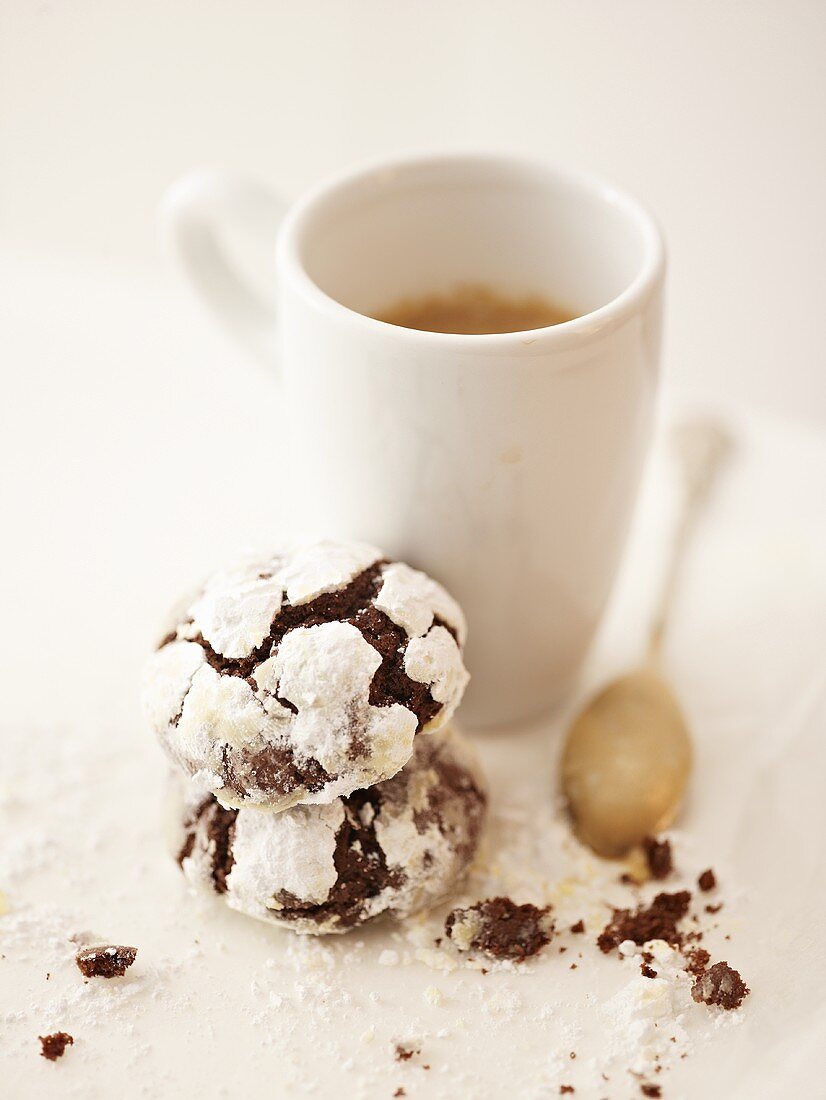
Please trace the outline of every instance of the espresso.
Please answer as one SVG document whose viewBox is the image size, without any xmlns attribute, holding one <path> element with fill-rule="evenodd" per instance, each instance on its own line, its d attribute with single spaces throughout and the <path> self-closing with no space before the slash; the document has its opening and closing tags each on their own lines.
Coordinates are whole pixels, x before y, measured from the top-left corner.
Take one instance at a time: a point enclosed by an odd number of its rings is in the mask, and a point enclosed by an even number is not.
<svg viewBox="0 0 826 1100">
<path fill-rule="evenodd" d="M 464 284 L 449 292 L 402 300 L 375 314 L 376 319 L 405 328 L 452 334 L 487 334 L 516 332 L 552 326 L 572 319 L 576 314 L 541 296 L 510 297 L 484 285 Z"/>
</svg>

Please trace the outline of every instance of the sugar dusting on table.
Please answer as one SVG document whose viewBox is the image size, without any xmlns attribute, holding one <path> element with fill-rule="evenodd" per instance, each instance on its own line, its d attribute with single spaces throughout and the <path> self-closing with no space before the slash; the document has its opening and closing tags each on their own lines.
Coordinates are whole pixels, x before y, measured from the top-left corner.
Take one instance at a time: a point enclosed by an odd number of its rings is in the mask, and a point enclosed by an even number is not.
<svg viewBox="0 0 826 1100">
<path fill-rule="evenodd" d="M 576 1096 L 639 1096 L 640 1082 L 656 1079 L 666 1097 L 669 1072 L 724 1027 L 736 1026 L 744 1012 L 725 1013 L 691 1001 L 691 980 L 675 954 L 655 948 L 656 980 L 641 975 L 641 947 L 606 958 L 594 944 L 612 910 L 650 897 L 663 883 L 634 887 L 619 881 L 622 865 L 602 862 L 577 843 L 558 808 L 527 786 L 495 790 L 487 843 L 461 890 L 440 908 L 396 924 L 380 924 L 330 942 L 265 928 L 187 893 L 173 867 L 165 862 L 153 815 L 120 812 L 69 746 L 56 749 L 48 774 L 21 774 L 0 802 L 0 819 L 9 840 L 0 856 L 0 882 L 10 910 L 0 918 L 0 963 L 19 977 L 1 1012 L 5 1048 L 20 1073 L 60 1073 L 66 1094 L 103 1097 L 117 1074 L 141 1071 L 141 1095 L 157 1098 L 202 1079 L 183 1055 L 192 1029 L 217 1043 L 230 1026 L 234 1044 L 220 1064 L 208 1063 L 214 1095 L 231 1095 L 239 1060 L 248 1059 L 262 1072 L 275 1066 L 288 1095 L 322 1094 L 333 1067 L 355 1096 L 390 1095 L 399 1087 L 409 1096 L 484 1095 L 491 1073 L 507 1074 L 527 1097 L 556 1097 L 563 1085 L 577 1088 Z M 552 908 L 557 932 L 538 957 L 520 963 L 458 952 L 444 935 L 444 917 L 452 907 L 499 895 Z M 122 979 L 85 982 L 74 963 L 79 939 L 135 943 L 139 958 Z M 96 740 L 97 765 L 115 786 L 154 774 L 142 763 Z M 692 853 L 687 838 L 671 833 L 677 871 L 667 888 L 692 887 L 714 853 Z M 37 1036 L 62 1029 L 76 1041 L 57 1064 L 38 1056 Z M 707 915 L 697 901 L 703 928 L 729 922 L 733 892 L 725 882 L 726 909 Z M 403 1063 L 392 1054 L 399 1043 L 421 1052 Z M 34 755 L 21 752 L 16 758 L 35 767 Z M 69 874 L 73 888 L 54 887 Z M 583 920 L 584 934 L 569 931 Z"/>
</svg>

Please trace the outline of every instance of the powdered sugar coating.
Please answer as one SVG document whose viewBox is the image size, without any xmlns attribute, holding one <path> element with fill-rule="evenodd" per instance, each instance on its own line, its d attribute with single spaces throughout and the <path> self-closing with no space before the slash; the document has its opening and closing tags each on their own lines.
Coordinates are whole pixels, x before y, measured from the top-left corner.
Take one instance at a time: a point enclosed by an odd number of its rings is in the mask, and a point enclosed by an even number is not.
<svg viewBox="0 0 826 1100">
<path fill-rule="evenodd" d="M 219 736 L 230 748 L 241 749 L 258 741 L 273 722 L 272 717 L 266 713 L 247 682 L 237 677 L 222 676 L 204 661 L 194 675 L 183 701 L 176 731 L 179 750 L 187 759 L 208 758 L 212 742 Z M 169 648 L 174 650 L 177 646 L 173 644 Z M 282 709 L 285 716 L 290 712 Z"/>
<path fill-rule="evenodd" d="M 417 740 L 412 758 L 396 776 L 366 792 L 325 805 L 298 806 L 277 815 L 250 808 L 222 812 L 217 823 L 211 798 L 190 807 L 182 836 L 177 843 L 183 872 L 194 886 L 222 894 L 229 905 L 243 913 L 306 933 L 319 934 L 344 931 L 387 912 L 402 917 L 441 900 L 464 874 L 478 847 L 487 803 L 475 758 L 453 730 L 444 728 L 429 738 Z"/>
<path fill-rule="evenodd" d="M 154 689 L 144 695 L 144 709 L 149 723 L 156 729 L 163 729 L 177 720 L 182 710 L 182 704 L 191 686 L 194 675 L 205 664 L 203 651 L 199 645 L 182 641 L 162 648 L 152 657 Z"/>
<path fill-rule="evenodd" d="M 461 697 L 469 680 L 469 676 L 463 664 L 460 653 L 451 634 L 443 626 L 433 626 L 425 636 L 411 639 L 405 652 L 404 663 L 405 670 L 411 679 L 429 686 L 433 697 L 437 702 L 447 703 L 457 696 Z"/>
<path fill-rule="evenodd" d="M 222 571 L 210 578 L 200 595 L 191 606 L 191 617 L 198 625 L 202 636 L 216 652 L 231 658 L 242 658 L 261 645 L 268 632 L 271 622 L 281 607 L 283 592 L 281 581 L 260 568 L 259 563 L 253 562 L 236 568 Z"/>
<path fill-rule="evenodd" d="M 369 692 L 373 677 L 381 664 L 381 656 L 352 623 L 332 622 L 305 628 L 297 628 L 285 636 L 276 653 L 256 669 L 255 678 L 260 692 L 271 699 L 277 693 L 298 709 L 295 717 L 285 710 L 290 722 L 290 742 L 299 755 L 316 759 L 329 774 L 352 769 L 351 750 L 352 730 L 355 721 L 363 728 L 373 747 L 368 771 L 359 786 L 373 782 L 373 774 L 394 775 L 409 758 L 417 725 L 415 715 L 398 705 L 383 709 L 369 706 Z M 335 785 L 331 784 L 329 793 L 335 794 Z"/>
<path fill-rule="evenodd" d="M 383 557 L 381 552 L 374 547 L 359 543 L 337 543 L 325 541 L 298 546 L 288 556 L 278 575 L 286 590 L 287 599 L 294 605 L 303 604 L 321 594 L 333 591 L 345 584 Z"/>
<path fill-rule="evenodd" d="M 253 809 L 241 812 L 236 819 L 232 845 L 234 862 L 228 881 L 230 903 L 241 911 L 267 919 L 266 901 L 284 891 L 315 904 L 323 904 L 336 882 L 337 874 L 333 859 L 337 833 L 344 820 L 344 808 L 340 799 L 329 804 L 312 807 L 299 805 L 284 813 L 272 814 Z"/>
<path fill-rule="evenodd" d="M 400 562 L 389 564 L 383 572 L 382 585 L 374 603 L 398 625 L 404 628 L 412 638 L 426 634 L 437 617 L 453 629 L 461 647 L 465 644 L 467 631 L 465 617 L 459 605 L 444 588 L 424 573 Z"/>
<path fill-rule="evenodd" d="M 144 694 L 145 713 L 173 762 L 202 783 L 228 807 L 254 805 L 280 811 L 298 804 L 323 804 L 396 775 L 410 757 L 417 732 L 436 729 L 452 717 L 468 681 L 460 649 L 466 627 L 460 609 L 438 583 L 400 563 L 386 563 L 376 548 L 356 543 L 316 542 L 245 560 L 212 576 L 180 612 L 177 622 L 147 666 Z"/>
</svg>

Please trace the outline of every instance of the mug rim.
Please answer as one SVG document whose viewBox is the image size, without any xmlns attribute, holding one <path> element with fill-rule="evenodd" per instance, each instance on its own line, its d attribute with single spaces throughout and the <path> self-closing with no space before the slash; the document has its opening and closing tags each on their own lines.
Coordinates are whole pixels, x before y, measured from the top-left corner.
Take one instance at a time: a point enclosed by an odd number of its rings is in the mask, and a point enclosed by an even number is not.
<svg viewBox="0 0 826 1100">
<path fill-rule="evenodd" d="M 540 344 L 542 351 L 570 348 L 618 329 L 661 287 L 666 265 L 666 248 L 663 232 L 655 216 L 635 197 L 594 173 L 561 164 L 543 157 L 483 151 L 479 152 L 433 152 L 378 158 L 337 173 L 310 190 L 290 208 L 277 236 L 276 254 L 279 276 L 286 275 L 307 302 L 336 320 L 363 326 L 379 335 L 407 338 L 422 345 L 448 346 L 455 352 L 494 353 L 512 352 L 514 348 Z M 501 333 L 444 333 L 399 326 L 361 313 L 343 304 L 323 290 L 307 271 L 301 257 L 302 238 L 312 229 L 312 220 L 318 209 L 337 192 L 354 187 L 391 171 L 474 165 L 484 170 L 501 169 L 555 177 L 586 192 L 599 201 L 616 206 L 634 224 L 643 242 L 643 260 L 634 276 L 621 292 L 596 309 L 551 326 Z"/>
</svg>

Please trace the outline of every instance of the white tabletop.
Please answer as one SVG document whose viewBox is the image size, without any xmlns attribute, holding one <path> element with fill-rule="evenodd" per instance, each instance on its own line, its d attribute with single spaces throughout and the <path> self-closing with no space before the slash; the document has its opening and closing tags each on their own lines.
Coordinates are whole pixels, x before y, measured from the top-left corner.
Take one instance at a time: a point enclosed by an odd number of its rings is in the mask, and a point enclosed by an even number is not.
<svg viewBox="0 0 826 1100">
<path fill-rule="evenodd" d="M 555 811 L 554 752 L 571 708 L 532 729 L 478 739 L 494 792 L 490 849 L 467 890 L 505 889 L 518 900 L 553 900 L 561 927 L 583 915 L 589 934 L 519 970 L 447 969 L 446 952 L 431 951 L 435 925 L 383 926 L 320 945 L 272 929 L 192 898 L 164 850 L 159 812 L 165 765 L 136 707 L 140 667 L 162 612 L 179 591 L 229 554 L 278 536 L 278 518 L 246 473 L 277 462 L 261 430 L 277 413 L 267 379 L 236 358 L 171 284 L 77 261 L 21 252 L 4 264 L 13 370 L 4 374 L 2 598 L 0 665 L 3 669 L 0 884 L 9 912 L 0 919 L 0 1067 L 3 1096 L 159 1097 L 331 1095 L 334 1082 L 350 1096 L 389 1097 L 401 1086 L 409 1097 L 555 1096 L 567 1082 L 583 1097 L 639 1095 L 627 1068 L 635 1055 L 605 1002 L 633 979 L 627 965 L 602 957 L 593 944 L 607 901 L 625 901 L 614 871 L 577 851 Z M 691 1006 L 683 1020 L 686 1052 L 658 1076 L 665 1097 L 697 1096 L 713 1074 L 720 1096 L 776 1096 L 779 1081 L 807 1096 L 826 1026 L 818 991 L 826 980 L 826 960 L 816 932 L 824 917 L 823 720 L 826 715 L 826 441 L 814 431 L 729 408 L 739 446 L 689 561 L 667 649 L 668 664 L 697 737 L 698 758 L 690 802 L 674 838 L 682 884 L 711 863 L 720 874 L 725 905 L 706 944 L 740 968 L 754 991 L 733 1024 Z M 671 471 L 659 442 L 620 583 L 582 682 L 581 695 L 634 660 L 642 638 L 673 503 Z M 86 930 L 139 948 L 138 962 L 120 983 L 83 985 L 67 936 Z M 76 1043 L 55 1065 L 39 1057 L 37 1036 L 58 1028 L 74 1034 Z M 395 1041 L 420 1044 L 423 1053 L 402 1066 L 392 1058 Z"/>
</svg>

